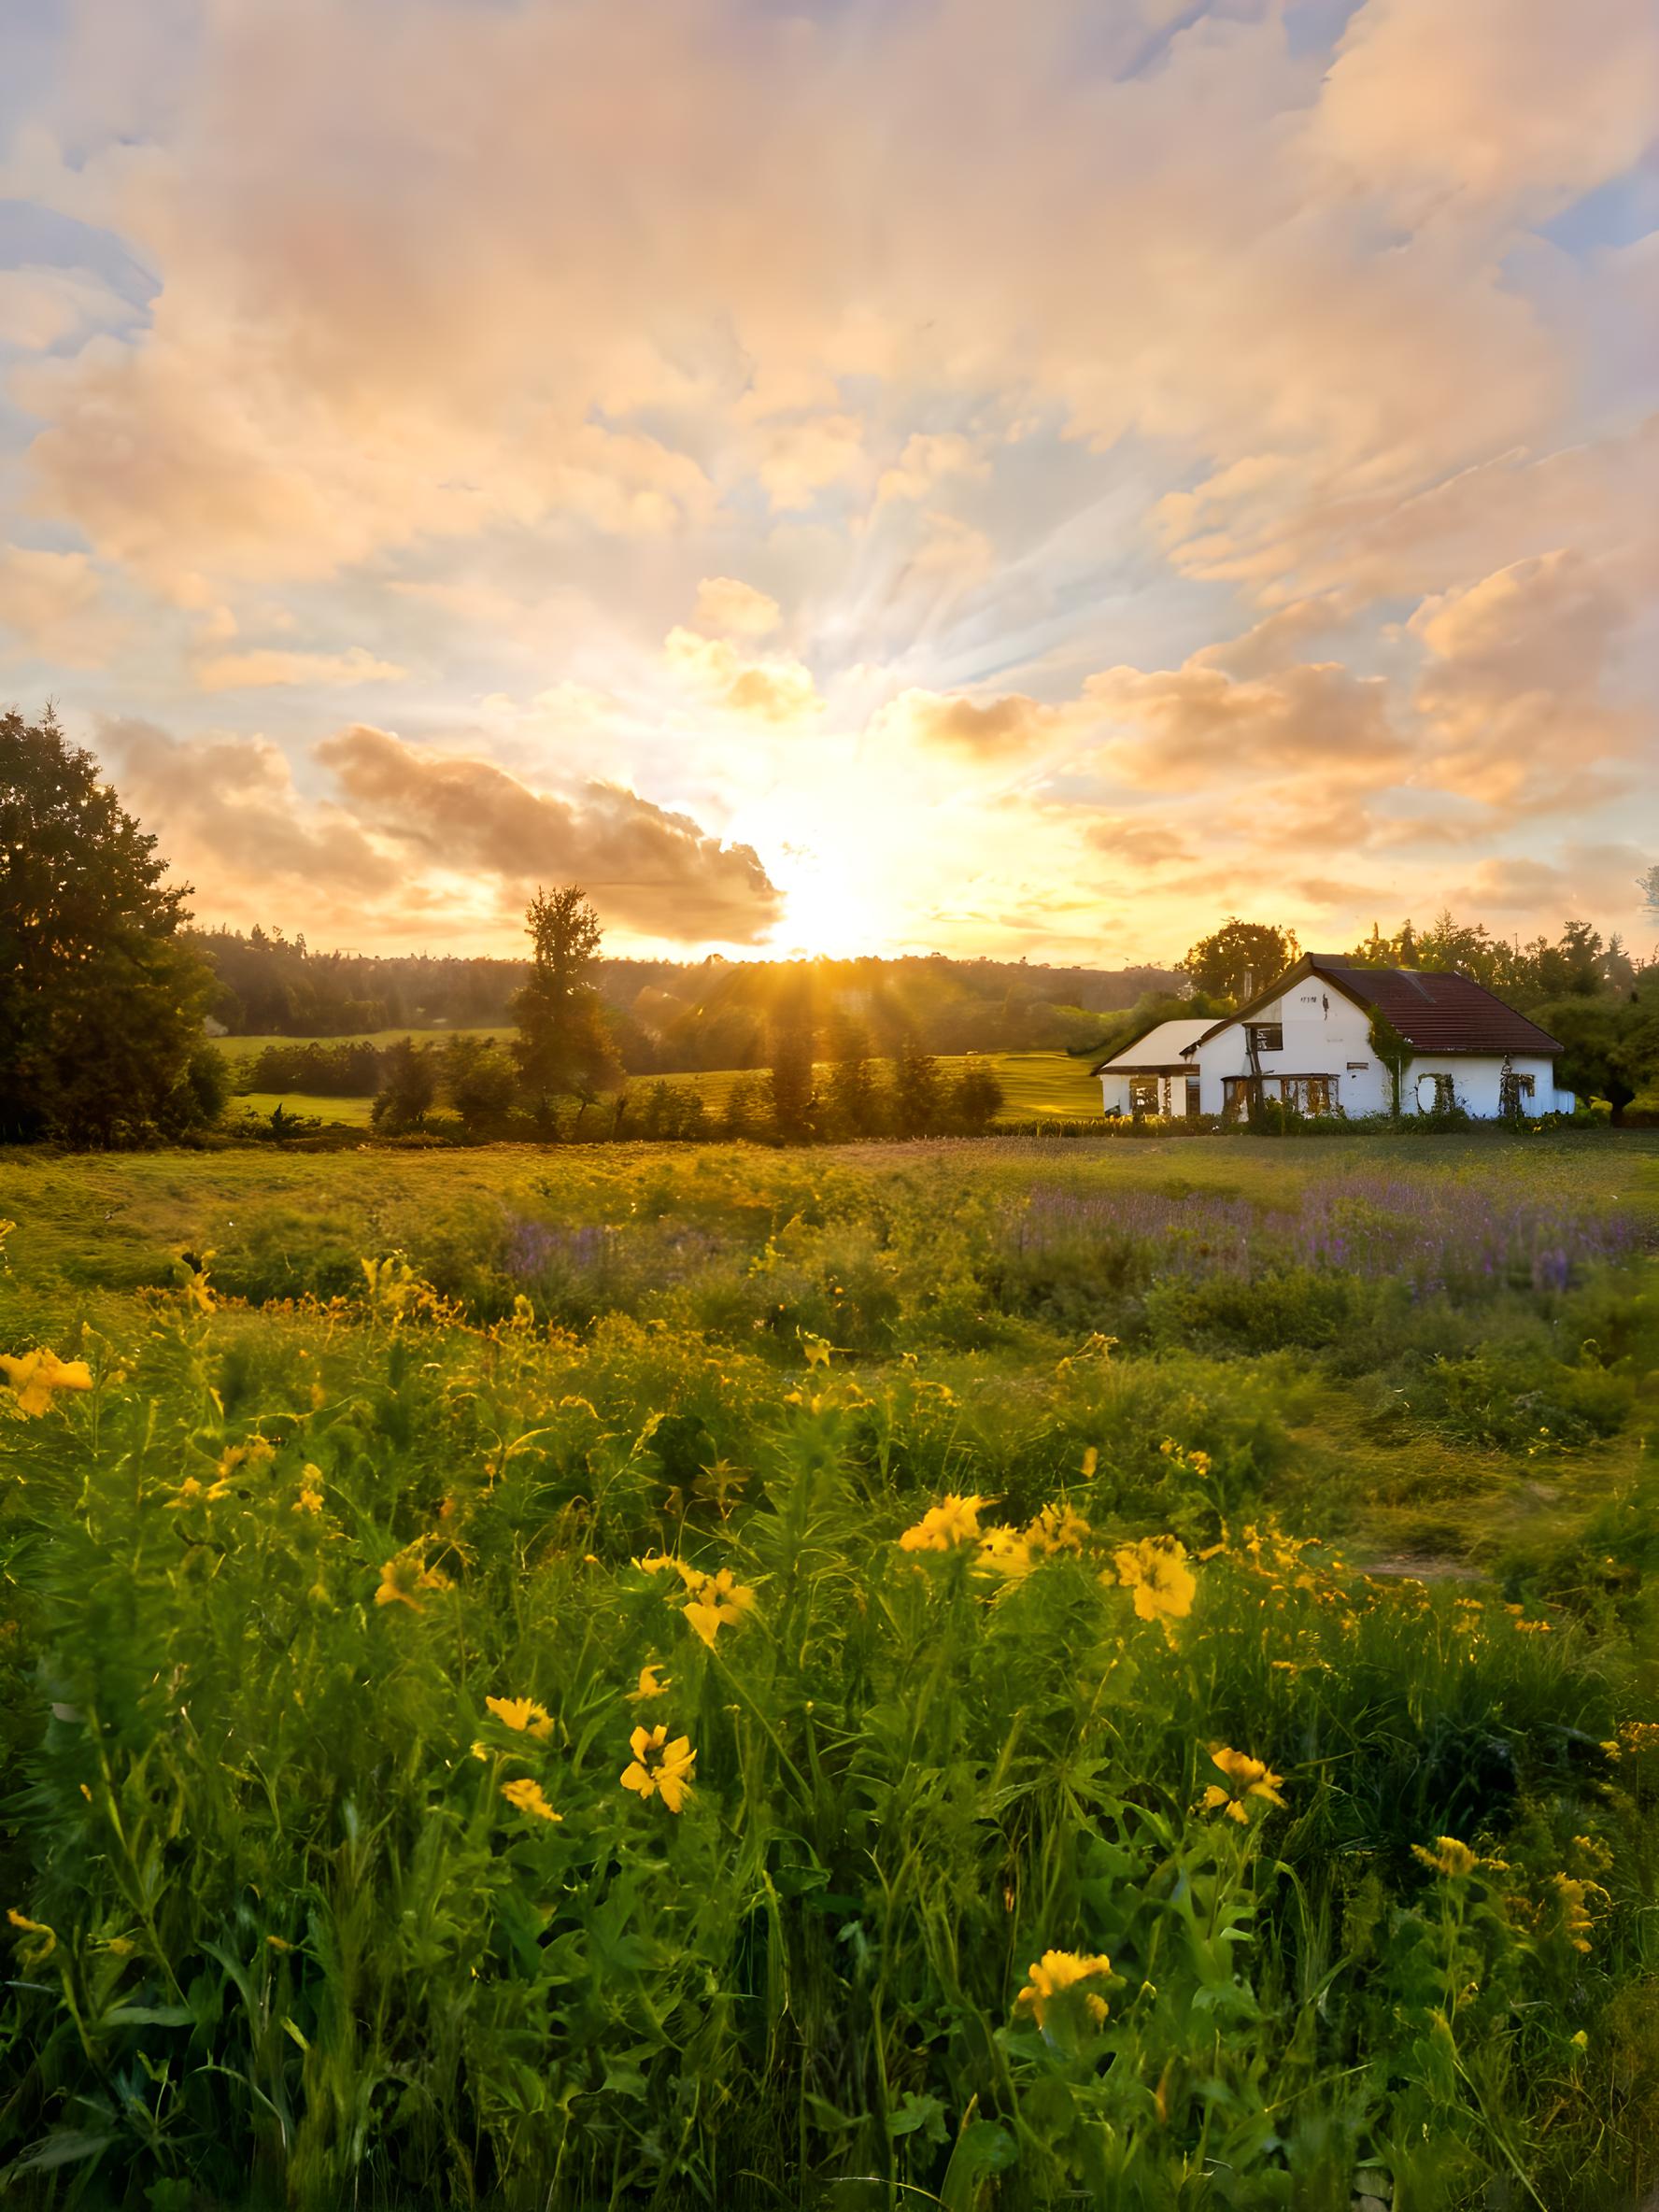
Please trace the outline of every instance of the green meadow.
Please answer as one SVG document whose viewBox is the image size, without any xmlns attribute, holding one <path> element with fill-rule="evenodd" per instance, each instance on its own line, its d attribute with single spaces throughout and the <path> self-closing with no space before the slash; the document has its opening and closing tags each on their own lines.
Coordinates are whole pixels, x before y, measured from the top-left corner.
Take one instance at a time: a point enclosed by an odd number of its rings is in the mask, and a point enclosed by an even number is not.
<svg viewBox="0 0 1659 2212">
<path fill-rule="evenodd" d="M 1001 1119 L 1012 1122 L 1048 1119 L 1099 1120 L 1102 1112 L 1099 1085 L 1089 1073 L 1091 1061 L 1057 1051 L 983 1054 L 978 1059 L 995 1073 L 1005 1093 Z M 230 1105 L 233 1117 L 245 1111 L 266 1116 L 280 1102 L 288 1113 L 355 1127 L 368 1127 L 372 1099 L 291 1093 L 238 1093 Z M 698 1095 L 712 1116 L 723 1113 L 733 1085 L 744 1081 L 765 1085 L 766 1071 L 693 1071 L 629 1077 L 625 1086 L 631 1096 L 642 1099 L 658 1080 Z M 367 1043 L 382 1047 L 413 1034 L 417 1042 L 431 1042 L 457 1033 L 503 1043 L 516 1033 L 510 1029 L 487 1028 L 440 1032 L 385 1031 L 319 1041 L 330 1044 Z M 304 1041 L 274 1036 L 240 1036 L 218 1041 L 237 1079 L 265 1046 L 286 1047 Z M 940 1056 L 936 1063 L 946 1085 L 969 1063 L 965 1056 Z M 890 1064 L 876 1058 L 870 1065 L 880 1081 L 890 1077 Z M 820 1083 L 827 1083 L 830 1071 L 827 1062 L 816 1070 Z"/>
<path fill-rule="evenodd" d="M 1659 2183 L 1658 1134 L 1585 1129 L 1450 1137 L 961 1141 L 794 1151 L 739 1145 L 0 1156 L 0 1557 L 7 1990 L 0 2162 L 18 2205 L 762 2207 L 1514 2207 L 1632 2212 Z"/>
</svg>

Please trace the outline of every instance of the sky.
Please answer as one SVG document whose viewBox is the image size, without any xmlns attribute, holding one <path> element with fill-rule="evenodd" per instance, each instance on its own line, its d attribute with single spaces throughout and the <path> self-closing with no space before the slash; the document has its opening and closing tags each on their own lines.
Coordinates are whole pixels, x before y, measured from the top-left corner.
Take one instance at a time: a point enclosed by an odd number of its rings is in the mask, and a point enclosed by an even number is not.
<svg viewBox="0 0 1659 2212">
<path fill-rule="evenodd" d="M 1637 878 L 1659 852 L 1659 10 L 1640 0 L 5 0 L 0 8 L 0 703 L 55 704 L 195 891 L 204 922 L 281 927 L 319 947 L 511 952 L 535 884 L 583 883 L 617 952 L 745 957 L 917 950 L 1109 965 L 1173 958 L 1227 914 L 1290 927 L 1319 950 L 1447 908 L 1523 939 L 1581 915 L 1651 951 Z"/>
</svg>

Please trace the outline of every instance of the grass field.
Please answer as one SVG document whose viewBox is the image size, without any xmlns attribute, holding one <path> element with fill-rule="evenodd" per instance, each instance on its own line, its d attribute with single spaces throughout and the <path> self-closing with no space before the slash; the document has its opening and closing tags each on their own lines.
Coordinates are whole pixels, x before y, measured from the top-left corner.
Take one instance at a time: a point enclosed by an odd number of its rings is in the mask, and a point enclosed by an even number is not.
<svg viewBox="0 0 1659 2212">
<path fill-rule="evenodd" d="M 982 1056 L 1004 1086 L 1003 1120 L 1051 1118 L 1099 1120 L 1102 1107 L 1099 1084 L 1088 1073 L 1090 1062 L 1057 1052 L 989 1054 Z M 246 1093 L 233 1103 L 233 1115 L 244 1108 L 267 1114 L 280 1099 L 288 1111 L 353 1127 L 367 1125 L 371 1100 L 272 1093 Z M 733 1084 L 744 1078 L 736 1071 L 678 1072 L 660 1079 L 698 1093 L 713 1115 L 722 1113 Z M 297 1041 L 262 1038 L 234 1038 L 219 1041 L 237 1068 L 248 1066 L 262 1045 Z M 962 1056 L 943 1056 L 938 1063 L 947 1082 L 966 1064 Z M 628 1088 L 637 1094 L 647 1090 L 658 1077 L 630 1077 Z M 386 1032 L 356 1041 L 384 1044 L 408 1032 Z M 499 1029 L 461 1032 L 499 1039 L 511 1033 Z M 818 1070 L 820 1081 L 828 1081 L 828 1065 Z M 749 1078 L 764 1084 L 764 1070 Z"/>
<path fill-rule="evenodd" d="M 0 2051 L 0 2168 L 16 2203 L 562 2207 L 1292 2207 L 1632 2212 L 1659 2182 L 1659 1136 L 1489 1132 L 1462 1138 L 1167 1139 L 1100 1147 L 1022 1138 L 796 1153 L 735 1145 L 68 1157 L 0 1152 L 0 1425 L 5 1893 L 15 1961 Z"/>
</svg>

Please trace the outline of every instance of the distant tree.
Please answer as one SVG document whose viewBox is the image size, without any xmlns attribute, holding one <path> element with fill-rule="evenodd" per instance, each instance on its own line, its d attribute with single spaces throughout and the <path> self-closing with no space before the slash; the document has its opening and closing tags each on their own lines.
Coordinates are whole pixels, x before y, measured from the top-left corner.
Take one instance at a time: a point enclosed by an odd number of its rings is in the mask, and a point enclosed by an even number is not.
<svg viewBox="0 0 1659 2212">
<path fill-rule="evenodd" d="M 1005 1103 L 1003 1085 L 986 1062 L 972 1055 L 951 1085 L 949 1104 L 952 1120 L 970 1134 L 982 1134 L 988 1128 Z"/>
<path fill-rule="evenodd" d="M 1565 1049 L 1557 1065 L 1557 1084 L 1583 1099 L 1599 1098 L 1609 1103 L 1611 1123 L 1621 1125 L 1626 1106 L 1652 1085 L 1659 1084 L 1659 995 L 1638 995 L 1596 1000 L 1579 995 L 1539 1010 L 1537 1018 Z"/>
<path fill-rule="evenodd" d="M 516 1072 L 509 1056 L 491 1041 L 462 1033 L 447 1038 L 442 1051 L 442 1086 L 448 1102 L 461 1118 L 465 1134 L 472 1139 L 503 1132 L 510 1121 L 516 1090 Z"/>
<path fill-rule="evenodd" d="M 894 1058 L 892 1083 L 894 1121 L 900 1133 L 909 1138 L 937 1132 L 943 1118 L 943 1086 L 937 1060 L 913 1036 L 903 1039 Z"/>
<path fill-rule="evenodd" d="M 421 1128 L 438 1093 L 438 1068 L 433 1055 L 415 1045 L 406 1036 L 386 1047 L 381 1056 L 381 1085 L 370 1113 L 374 1127 L 393 1135 Z"/>
<path fill-rule="evenodd" d="M 1644 909 L 1647 915 L 1655 921 L 1659 923 L 1659 863 L 1648 868 L 1637 881 L 1637 886 L 1642 895 Z"/>
<path fill-rule="evenodd" d="M 869 1056 L 869 1037 L 861 1024 L 842 1016 L 831 1027 L 830 1042 L 831 1061 L 828 1088 L 828 1104 L 831 1124 L 837 1135 L 854 1137 L 872 1133 L 880 1125 L 883 1104 L 880 1086 Z"/>
<path fill-rule="evenodd" d="M 163 886 L 167 864 L 108 785 L 92 755 L 69 744 L 50 709 L 34 724 L 14 710 L 0 715 L 0 1136 L 21 1141 L 51 1137 L 75 1144 L 109 1145 L 180 1136 L 216 1117 L 224 1086 L 202 1024 L 213 993 L 212 973 L 182 940 L 190 886 Z"/>
<path fill-rule="evenodd" d="M 572 885 L 549 893 L 538 889 L 526 913 L 526 926 L 532 950 L 530 978 L 513 999 L 512 1011 L 518 1033 L 514 1051 L 521 1088 L 532 1112 L 543 1113 L 558 1099 L 610 1088 L 621 1079 L 621 1070 L 592 974 L 601 942 L 600 920 L 579 886 Z"/>
<path fill-rule="evenodd" d="M 1194 945 L 1180 965 L 1197 990 L 1223 996 L 1237 1004 L 1245 996 L 1247 978 L 1251 990 L 1262 990 L 1286 970 L 1297 957 L 1299 950 L 1294 931 L 1229 918 L 1224 926 Z"/>
<path fill-rule="evenodd" d="M 769 1123 L 769 1108 L 767 1092 L 759 1077 L 742 1074 L 730 1086 L 719 1124 L 720 1134 L 729 1139 L 751 1138 L 764 1134 Z"/>
<path fill-rule="evenodd" d="M 791 981 L 779 1001 L 773 1017 L 771 1039 L 771 1108 L 775 1132 L 786 1141 L 801 1141 L 813 1134 L 816 1100 L 815 1089 L 814 1034 L 810 992 L 806 985 Z"/>
</svg>

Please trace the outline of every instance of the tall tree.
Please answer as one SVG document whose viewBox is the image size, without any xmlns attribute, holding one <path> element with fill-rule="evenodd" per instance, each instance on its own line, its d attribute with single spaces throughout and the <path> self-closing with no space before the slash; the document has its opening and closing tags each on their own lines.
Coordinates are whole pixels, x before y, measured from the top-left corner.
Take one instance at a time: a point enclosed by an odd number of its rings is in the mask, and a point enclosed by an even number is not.
<svg viewBox="0 0 1659 2212">
<path fill-rule="evenodd" d="M 211 972 L 180 938 L 191 886 L 163 884 L 168 865 L 106 781 L 93 756 L 68 744 L 50 709 L 32 724 L 14 709 L 0 716 L 0 1135 L 22 1141 L 50 1137 L 79 1144 L 130 1143 L 180 1135 L 215 1118 L 223 1095 L 215 1054 L 204 1038 L 203 1018 L 214 987 Z"/>
<path fill-rule="evenodd" d="M 858 1136 L 871 1133 L 879 1124 L 882 1103 L 880 1089 L 870 1059 L 868 1034 L 862 1025 L 847 1017 L 839 1017 L 830 1029 L 831 1065 L 828 1091 L 830 1116 L 837 1135 Z"/>
<path fill-rule="evenodd" d="M 771 1025 L 771 1102 L 775 1132 L 787 1141 L 801 1141 L 813 1134 L 815 1105 L 814 1046 L 815 1041 L 810 978 L 790 977 L 774 1008 Z"/>
<path fill-rule="evenodd" d="M 938 1131 L 943 1116 L 943 1083 L 937 1059 L 912 1035 L 901 1041 L 893 1062 L 893 1112 L 899 1133 L 908 1137 L 919 1137 Z"/>
<path fill-rule="evenodd" d="M 1299 949 L 1294 931 L 1229 918 L 1221 928 L 1191 947 L 1180 966 L 1197 991 L 1221 995 L 1237 1004 L 1251 991 L 1263 989 L 1294 963 Z"/>
<path fill-rule="evenodd" d="M 525 913 L 532 951 L 530 978 L 511 1001 L 518 1034 L 513 1049 L 521 1086 L 533 1113 L 548 1114 L 555 1099 L 609 1088 L 620 1080 L 621 1069 L 593 976 L 602 939 L 600 919 L 579 886 L 571 885 L 550 893 L 538 889 Z"/>
</svg>

